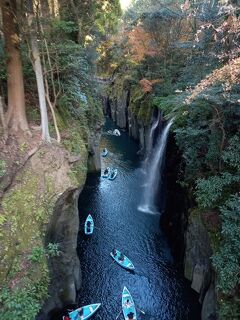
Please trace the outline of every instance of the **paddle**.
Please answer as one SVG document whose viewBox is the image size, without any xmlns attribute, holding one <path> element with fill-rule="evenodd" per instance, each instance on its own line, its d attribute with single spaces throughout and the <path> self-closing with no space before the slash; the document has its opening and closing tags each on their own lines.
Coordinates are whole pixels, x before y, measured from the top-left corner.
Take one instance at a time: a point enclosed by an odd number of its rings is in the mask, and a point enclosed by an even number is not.
<svg viewBox="0 0 240 320">
<path fill-rule="evenodd" d="M 109 267 L 115 262 L 117 261 L 113 260 L 110 264 Z"/>
<path fill-rule="evenodd" d="M 137 310 L 139 310 L 142 314 L 146 314 L 144 311 L 135 306 Z"/>
<path fill-rule="evenodd" d="M 117 320 L 118 319 L 122 311 L 122 309 L 117 316 L 116 319 Z"/>
</svg>

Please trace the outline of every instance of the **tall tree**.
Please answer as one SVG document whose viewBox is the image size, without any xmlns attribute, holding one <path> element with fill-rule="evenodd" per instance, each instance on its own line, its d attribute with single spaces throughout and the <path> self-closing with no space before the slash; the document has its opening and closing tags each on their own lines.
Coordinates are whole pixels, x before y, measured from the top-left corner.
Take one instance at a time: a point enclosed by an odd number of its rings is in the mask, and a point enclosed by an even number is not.
<svg viewBox="0 0 240 320">
<path fill-rule="evenodd" d="M 21 130 L 29 132 L 25 109 L 25 102 L 24 87 L 22 65 L 20 50 L 20 39 L 18 30 L 17 19 L 17 0 L 0 0 L 0 5 L 2 10 L 3 30 L 5 42 L 5 48 L 7 59 L 7 76 L 8 98 L 8 105 L 7 124 L 10 130 L 15 132 Z"/>
<path fill-rule="evenodd" d="M 35 17 L 33 9 L 33 2 L 32 0 L 28 0 L 27 2 L 26 0 L 27 8 L 27 18 L 29 29 L 30 42 L 31 46 L 33 61 L 33 67 L 35 72 L 37 85 L 39 102 L 40 108 L 41 117 L 42 139 L 48 142 L 50 142 L 50 137 L 48 125 L 48 118 L 46 102 L 45 93 L 45 89 L 44 84 L 42 67 L 38 45 L 35 25 L 36 25 L 35 21 Z"/>
</svg>

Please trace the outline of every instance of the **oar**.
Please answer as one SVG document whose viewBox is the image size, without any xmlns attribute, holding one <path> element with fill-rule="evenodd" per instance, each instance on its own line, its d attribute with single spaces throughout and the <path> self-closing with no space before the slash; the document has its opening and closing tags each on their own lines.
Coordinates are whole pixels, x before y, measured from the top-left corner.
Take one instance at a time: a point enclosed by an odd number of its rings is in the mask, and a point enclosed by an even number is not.
<svg viewBox="0 0 240 320">
<path fill-rule="evenodd" d="M 116 319 L 117 320 L 118 319 L 122 311 L 122 309 L 117 316 Z"/>
<path fill-rule="evenodd" d="M 145 314 L 145 312 L 137 307 L 135 308 L 138 310 L 143 314 Z"/>
<path fill-rule="evenodd" d="M 109 267 L 115 262 L 117 261 L 113 260 L 110 264 Z"/>
</svg>

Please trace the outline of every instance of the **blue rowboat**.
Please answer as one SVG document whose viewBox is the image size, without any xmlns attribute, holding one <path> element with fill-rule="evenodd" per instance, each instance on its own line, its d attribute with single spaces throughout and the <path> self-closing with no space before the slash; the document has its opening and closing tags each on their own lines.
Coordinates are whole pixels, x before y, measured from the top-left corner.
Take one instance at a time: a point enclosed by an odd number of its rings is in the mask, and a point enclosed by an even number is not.
<svg viewBox="0 0 240 320">
<path fill-rule="evenodd" d="M 111 171 L 110 167 L 107 167 L 104 171 L 102 175 L 103 178 L 108 178 L 111 172 Z"/>
<path fill-rule="evenodd" d="M 121 134 L 119 130 L 117 129 L 116 128 L 113 132 L 114 135 L 116 136 L 120 136 Z"/>
<path fill-rule="evenodd" d="M 116 255 L 114 256 L 113 252 L 110 253 L 111 257 L 121 266 L 126 269 L 130 270 L 134 270 L 135 268 L 132 262 L 124 255 L 123 254 L 124 259 L 123 260 L 119 260 L 120 256 L 121 256 L 121 252 L 117 250 L 116 251 Z"/>
<path fill-rule="evenodd" d="M 101 154 L 102 157 L 106 157 L 108 153 L 108 152 L 107 148 L 104 148 L 101 153 Z"/>
<path fill-rule="evenodd" d="M 130 293 L 126 287 L 123 288 L 122 297 L 122 307 L 124 318 L 126 320 L 131 320 L 129 319 L 137 320 L 137 316 L 134 302 L 132 297 Z"/>
<path fill-rule="evenodd" d="M 84 228 L 85 234 L 87 234 L 88 235 L 93 233 L 94 226 L 94 222 L 92 216 L 89 214 L 85 222 Z"/>
<path fill-rule="evenodd" d="M 69 316 L 71 320 L 85 320 L 90 318 L 98 309 L 101 305 L 100 303 L 96 303 L 98 304 L 93 304 L 85 306 L 84 306 L 73 311 L 69 313 Z M 79 310 L 80 312 L 82 308 L 82 315 L 79 314 Z"/>
<path fill-rule="evenodd" d="M 118 171 L 117 169 L 112 169 L 110 175 L 108 177 L 109 180 L 114 180 L 116 178 Z"/>
</svg>

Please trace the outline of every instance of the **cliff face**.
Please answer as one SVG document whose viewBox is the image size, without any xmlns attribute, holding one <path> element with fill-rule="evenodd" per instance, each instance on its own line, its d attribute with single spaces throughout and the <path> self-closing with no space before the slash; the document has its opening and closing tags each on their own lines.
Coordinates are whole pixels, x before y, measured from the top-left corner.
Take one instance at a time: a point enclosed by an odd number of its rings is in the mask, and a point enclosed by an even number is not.
<svg viewBox="0 0 240 320">
<path fill-rule="evenodd" d="M 110 95 L 103 98 L 104 104 L 104 114 L 110 116 L 112 120 L 116 123 L 117 126 L 128 131 L 128 133 L 131 137 L 139 142 L 140 146 L 140 151 L 142 154 L 147 147 L 147 137 L 149 128 L 149 124 L 146 125 L 138 116 L 138 115 L 131 110 L 131 89 L 122 87 L 119 91 L 112 90 L 114 91 Z M 113 94 L 117 94 L 116 96 Z"/>
<path fill-rule="evenodd" d="M 88 172 L 93 172 L 100 171 L 101 169 L 100 149 L 101 130 L 102 128 L 103 123 L 101 122 L 97 122 L 95 125 L 94 131 L 90 132 L 88 139 Z"/>
<path fill-rule="evenodd" d="M 213 271 L 211 267 L 210 259 L 212 255 L 211 242 L 208 231 L 207 230 L 198 211 L 190 211 L 188 219 L 188 226 L 185 235 L 185 245 L 184 268 L 184 273 L 185 277 L 191 281 L 191 286 L 199 295 L 199 301 L 203 304 L 202 309 L 202 319 L 205 320 L 217 319 L 216 305 L 215 280 L 215 276 Z"/>
<path fill-rule="evenodd" d="M 215 282 L 215 274 L 211 267 L 212 245 L 212 240 L 206 224 L 201 217 L 207 215 L 199 212 L 194 203 L 188 199 L 193 196 L 191 192 L 176 182 L 183 180 L 184 174 L 184 168 L 181 154 L 175 143 L 174 135 L 170 134 L 167 147 L 166 154 L 165 182 L 166 190 L 166 200 L 165 211 L 162 217 L 162 225 L 167 234 L 173 253 L 176 258 L 185 277 L 191 282 L 191 286 L 199 295 L 199 300 L 202 305 L 202 320 L 209 320 L 217 319 L 217 304 Z"/>
<path fill-rule="evenodd" d="M 49 273 L 51 281 L 48 291 L 50 299 L 46 300 L 38 317 L 38 319 L 51 319 L 51 315 L 53 315 L 65 306 L 69 304 L 74 304 L 76 301 L 76 292 L 81 288 L 81 273 L 80 262 L 76 252 L 78 229 L 79 224 L 78 207 L 77 205 L 79 193 L 82 189 L 82 185 L 80 190 L 66 190 L 63 194 L 57 201 L 47 229 L 45 244 L 52 243 L 60 243 L 60 255 L 48 260 Z"/>
<path fill-rule="evenodd" d="M 89 158 L 91 158 L 92 170 L 100 170 L 100 158 L 99 149 L 100 127 L 92 134 L 87 145 L 82 139 L 81 134 L 74 133 L 74 138 L 70 131 L 61 145 L 56 143 L 48 144 L 42 144 L 39 135 L 34 133 L 32 137 L 9 137 L 8 141 L 1 147 L 1 159 L 7 164 L 4 173 L 1 177 L 0 238 L 1 254 L 0 278 L 2 286 L 1 290 L 5 291 L 1 304 L 1 311 L 3 315 L 18 318 L 23 314 L 28 315 L 28 319 L 35 319 L 38 313 L 38 319 L 50 319 L 53 311 L 59 309 L 68 304 L 76 303 L 76 291 L 81 287 L 81 277 L 80 262 L 76 251 L 79 222 L 77 202 L 79 193 L 84 185 L 89 164 Z M 77 144 L 78 153 L 69 151 L 74 144 Z M 19 301 L 22 303 L 17 310 L 14 306 Z"/>
</svg>

